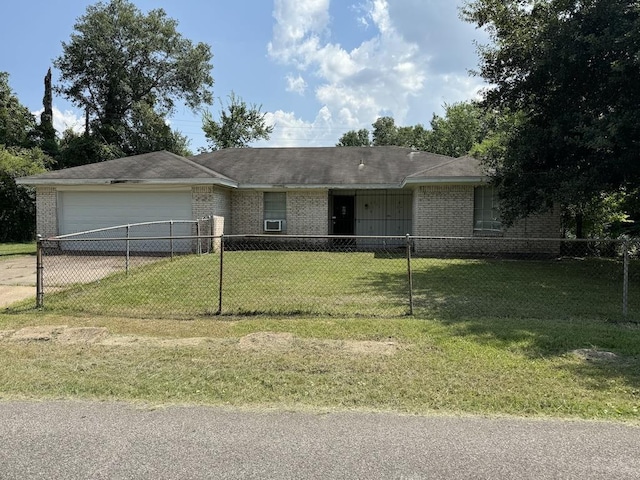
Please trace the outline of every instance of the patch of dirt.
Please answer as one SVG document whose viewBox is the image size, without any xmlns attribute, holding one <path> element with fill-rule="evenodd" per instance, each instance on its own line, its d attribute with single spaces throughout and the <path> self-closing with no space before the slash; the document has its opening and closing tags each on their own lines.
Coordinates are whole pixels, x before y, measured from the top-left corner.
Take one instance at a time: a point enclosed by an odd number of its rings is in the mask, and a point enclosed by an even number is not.
<svg viewBox="0 0 640 480">
<path fill-rule="evenodd" d="M 240 339 L 237 347 L 243 350 L 262 351 L 282 351 L 289 350 L 297 346 L 316 348 L 328 348 L 334 350 L 358 355 L 362 354 L 367 355 L 392 355 L 396 353 L 398 349 L 397 343 L 392 341 L 356 341 L 324 340 L 320 341 L 313 339 L 304 339 L 298 338 L 290 333 L 260 332 L 256 332 L 245 336 Z"/>
<path fill-rule="evenodd" d="M 604 351 L 593 349 L 575 349 L 571 353 L 587 361 L 613 361 L 619 359 L 618 355 L 612 352 Z"/>
<path fill-rule="evenodd" d="M 166 347 L 190 347 L 199 346 L 211 340 L 204 337 L 197 337 L 170 339 L 154 337 L 126 336 L 109 336 L 98 343 L 107 346 L 143 346 Z"/>
<path fill-rule="evenodd" d="M 4 330 L 0 331 L 0 340 L 12 336 L 15 332 L 15 330 Z"/>
<path fill-rule="evenodd" d="M 100 341 L 108 336 L 108 330 L 104 327 L 74 327 L 70 328 L 66 328 L 57 336 L 56 341 L 68 344 L 92 344 Z"/>
<path fill-rule="evenodd" d="M 63 326 L 41 326 L 27 327 L 17 330 L 8 330 L 0 331 L 0 341 L 29 342 L 53 342 L 70 345 L 85 344 L 120 347 L 196 347 L 205 344 L 234 344 L 234 340 L 226 338 L 216 339 L 204 337 L 178 338 L 168 338 L 126 335 L 110 335 L 107 329 L 103 327 L 71 327 Z M 304 339 L 296 337 L 292 333 L 257 332 L 243 336 L 236 344 L 239 349 L 249 351 L 286 351 L 298 347 L 320 350 L 329 350 L 356 355 L 394 355 L 398 350 L 398 344 L 393 341 L 351 341 Z"/>
<path fill-rule="evenodd" d="M 344 341 L 344 349 L 350 353 L 359 354 L 391 355 L 394 355 L 398 349 L 397 343 L 392 341 L 386 341 L 382 342 L 378 341 Z"/>
<path fill-rule="evenodd" d="M 57 338 L 68 326 L 43 326 L 25 327 L 18 330 L 9 337 L 11 341 L 39 341 L 37 342 L 46 341 L 51 341 Z"/>
<path fill-rule="evenodd" d="M 261 332 L 257 332 L 246 335 L 239 340 L 238 347 L 243 350 L 257 350 L 261 351 L 266 350 L 277 350 L 279 351 L 291 349 L 293 345 L 295 337 L 290 333 Z"/>
<path fill-rule="evenodd" d="M 36 288 L 33 286 L 7 285 L 0 285 L 0 307 L 8 307 L 13 303 L 33 297 L 35 299 L 36 293 Z M 35 300 L 34 301 L 34 307 L 35 305 Z"/>
</svg>

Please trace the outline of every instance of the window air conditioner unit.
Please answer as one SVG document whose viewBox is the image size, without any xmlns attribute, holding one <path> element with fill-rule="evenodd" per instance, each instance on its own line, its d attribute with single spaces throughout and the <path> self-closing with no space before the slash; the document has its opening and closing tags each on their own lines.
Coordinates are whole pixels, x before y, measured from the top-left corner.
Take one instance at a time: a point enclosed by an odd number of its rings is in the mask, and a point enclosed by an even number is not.
<svg viewBox="0 0 640 480">
<path fill-rule="evenodd" d="M 265 220 L 264 223 L 264 231 L 267 232 L 281 232 L 282 230 L 283 225 L 284 221 L 282 220 Z"/>
</svg>

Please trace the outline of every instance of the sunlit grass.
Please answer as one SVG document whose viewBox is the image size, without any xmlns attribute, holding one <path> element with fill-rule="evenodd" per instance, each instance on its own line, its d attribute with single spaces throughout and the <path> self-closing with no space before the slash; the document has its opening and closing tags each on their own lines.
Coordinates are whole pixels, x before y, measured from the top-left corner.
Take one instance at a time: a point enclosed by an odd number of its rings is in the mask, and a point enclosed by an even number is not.
<svg viewBox="0 0 640 480">
<path fill-rule="evenodd" d="M 62 344 L 54 341 L 22 342 L 0 339 L 0 398 L 72 398 L 137 401 L 156 404 L 191 403 L 296 409 L 365 409 L 427 414 L 436 412 L 464 414 L 542 416 L 638 421 L 640 403 L 640 329 L 632 325 L 585 321 L 580 322 L 525 319 L 480 318 L 449 321 L 420 318 L 348 318 L 263 316 L 210 318 L 186 321 L 97 317 L 0 315 L 0 330 L 17 329 L 30 325 L 103 326 L 110 334 L 138 338 L 203 338 L 193 346 L 163 346 L 134 342 L 125 346 Z M 252 350 L 240 349 L 239 339 L 258 332 L 291 333 L 294 340 L 276 349 L 267 344 Z M 395 355 L 357 353 L 339 347 L 345 342 L 356 341 L 391 343 L 396 346 Z M 588 361 L 571 352 L 584 348 L 616 354 L 611 360 Z"/>
<path fill-rule="evenodd" d="M 45 306 L 48 311 L 75 314 L 113 314 L 122 316 L 191 318 L 221 313 L 225 315 L 267 314 L 272 315 L 377 316 L 399 316 L 409 314 L 410 306 L 406 258 L 367 253 L 301 252 L 245 252 L 226 252 L 223 265 L 222 296 L 220 300 L 220 259 L 218 255 L 186 256 L 172 260 L 166 259 L 111 276 L 90 284 L 82 284 L 59 291 L 45 288 Z M 470 260 L 415 258 L 412 262 L 414 312 L 419 316 L 452 319 L 463 317 L 500 317 L 517 318 L 622 320 L 622 268 L 620 262 L 606 259 L 524 260 Z M 640 277 L 633 262 L 629 294 L 629 320 L 640 319 Z"/>
<path fill-rule="evenodd" d="M 27 242 L 25 243 L 0 243 L 0 257 L 4 257 L 18 255 L 35 255 L 36 251 L 36 242 Z"/>
</svg>

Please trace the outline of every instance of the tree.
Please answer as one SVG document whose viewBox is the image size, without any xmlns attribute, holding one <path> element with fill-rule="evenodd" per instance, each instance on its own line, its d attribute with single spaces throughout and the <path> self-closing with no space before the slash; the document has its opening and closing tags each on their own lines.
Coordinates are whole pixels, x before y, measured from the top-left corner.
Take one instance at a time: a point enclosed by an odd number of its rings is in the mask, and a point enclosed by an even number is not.
<svg viewBox="0 0 640 480">
<path fill-rule="evenodd" d="M 379 118 L 372 124 L 373 128 L 372 138 L 373 136 L 373 146 L 390 146 L 397 145 L 398 135 L 398 130 L 395 124 L 395 120 L 391 117 L 385 116 Z"/>
<path fill-rule="evenodd" d="M 371 146 L 370 134 L 367 129 L 361 129 L 357 131 L 353 130 L 349 131 L 342 135 L 336 145 L 337 147 L 358 146 Z"/>
<path fill-rule="evenodd" d="M 488 31 L 492 44 L 480 48 L 480 75 L 493 85 L 485 94 L 484 107 L 502 112 L 519 112 L 520 119 L 503 137 L 502 153 L 488 162 L 495 171 L 493 179 L 501 198 L 501 213 L 506 223 L 529 214 L 544 211 L 557 202 L 575 214 L 577 234 L 581 236 L 581 218 L 593 204 L 612 194 L 637 191 L 640 186 L 640 112 L 640 59 L 638 53 L 640 38 L 640 4 L 631 0 L 477 0 L 467 3 L 462 12 L 463 18 Z"/>
<path fill-rule="evenodd" d="M 130 122 L 131 128 L 125 131 L 123 138 L 123 143 L 125 151 L 143 153 L 162 150 L 166 150 L 182 156 L 189 156 L 193 154 L 189 149 L 189 140 L 179 132 L 171 129 L 164 119 L 149 105 L 145 103 L 139 103 L 133 108 Z"/>
<path fill-rule="evenodd" d="M 15 178 L 40 173 L 44 171 L 48 159 L 39 148 L 25 149 L 16 147 L 9 149 L 0 144 L 0 226 L 0 242 L 15 242 L 32 240 L 35 235 L 35 201 L 33 188 L 15 184 Z"/>
<path fill-rule="evenodd" d="M 53 113 L 52 78 L 51 69 L 49 68 L 45 76 L 44 81 L 43 111 L 40 116 L 40 123 L 38 127 L 38 131 L 40 136 L 42 150 L 49 156 L 54 157 L 58 155 L 59 151 L 58 141 L 56 131 L 53 125 Z"/>
<path fill-rule="evenodd" d="M 0 72 L 0 145 L 13 146 L 28 148 L 35 145 L 34 139 L 36 135 L 36 124 L 34 116 L 30 113 L 29 109 L 21 104 L 9 85 L 9 74 L 5 72 Z"/>
<path fill-rule="evenodd" d="M 9 77 L 7 73 L 0 72 L 0 229 L 0 242 L 32 240 L 35 232 L 35 200 L 32 188 L 15 184 L 15 178 L 42 172 L 51 160 L 35 145 L 38 138 L 36 120 L 26 107 L 22 105 L 11 89 L 8 82 Z"/>
<path fill-rule="evenodd" d="M 490 120 L 478 105 L 472 102 L 462 102 L 444 105 L 445 113 L 444 117 L 434 114 L 430 123 L 431 129 L 422 147 L 430 152 L 455 157 L 467 155 L 476 144 L 483 141 L 489 132 L 490 126 Z"/>
<path fill-rule="evenodd" d="M 117 146 L 106 144 L 96 137 L 88 134 L 78 134 L 70 130 L 64 131 L 60 143 L 60 152 L 56 159 L 55 169 L 67 168 L 119 158 L 126 154 Z"/>
<path fill-rule="evenodd" d="M 126 0 L 111 0 L 107 3 L 101 2 L 88 7 L 85 14 L 78 19 L 70 41 L 63 44 L 63 53 L 53 63 L 61 72 L 61 81 L 56 90 L 86 112 L 91 133 L 107 145 L 117 146 L 127 154 L 145 153 L 137 150 L 131 139 L 139 130 L 140 112 L 145 111 L 144 119 L 149 119 L 156 125 L 159 118 L 165 118 L 173 112 L 176 101 L 181 101 L 195 111 L 203 105 L 211 104 L 213 99 L 210 89 L 213 85 L 210 47 L 203 43 L 194 44 L 177 32 L 177 22 L 167 17 L 163 9 L 151 10 L 145 15 L 133 4 Z M 157 115 L 147 115 L 150 108 Z"/>
<path fill-rule="evenodd" d="M 398 127 L 392 117 L 380 117 L 373 124 L 373 143 L 369 139 L 369 131 L 365 129 L 357 131 L 353 130 L 346 133 L 340 138 L 337 146 L 353 146 L 370 145 L 379 146 L 390 145 L 403 147 L 456 157 L 468 154 L 472 147 L 483 140 L 490 131 L 496 120 L 495 115 L 486 114 L 478 104 L 473 102 L 461 102 L 449 105 L 445 104 L 445 113 L 443 117 L 434 114 L 431 123 L 431 129 L 427 131 L 422 124 Z"/>
<path fill-rule="evenodd" d="M 203 130 L 212 150 L 217 150 L 227 148 L 247 148 L 251 142 L 261 139 L 268 140 L 274 129 L 273 125 L 267 125 L 265 118 L 265 113 L 261 112 L 261 106 L 254 104 L 248 104 L 232 92 L 229 96 L 229 103 L 219 113 L 219 121 L 214 120 L 209 112 L 205 112 L 203 116 Z"/>
</svg>

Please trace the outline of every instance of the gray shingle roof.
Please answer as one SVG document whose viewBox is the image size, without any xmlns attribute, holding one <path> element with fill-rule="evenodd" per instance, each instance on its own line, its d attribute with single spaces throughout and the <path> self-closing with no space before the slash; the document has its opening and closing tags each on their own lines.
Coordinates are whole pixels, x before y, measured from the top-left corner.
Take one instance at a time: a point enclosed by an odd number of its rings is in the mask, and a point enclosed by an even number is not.
<svg viewBox="0 0 640 480">
<path fill-rule="evenodd" d="M 186 158 L 164 151 L 156 152 L 50 172 L 21 179 L 20 183 L 30 184 L 83 183 L 115 183 L 127 181 L 146 183 L 217 183 L 232 186 L 328 186 L 336 188 L 355 186 L 388 187 L 400 187 L 406 182 L 416 183 L 434 181 L 478 181 L 484 176 L 478 160 L 468 157 L 455 158 L 397 147 L 320 147 L 316 148 L 254 148 L 221 150 Z"/>
<path fill-rule="evenodd" d="M 459 159 L 399 147 L 331 147 L 309 148 L 261 148 L 221 150 L 192 157 L 193 161 L 236 180 L 241 185 L 299 185 L 303 186 L 320 185 L 340 186 L 359 185 L 391 185 L 400 186 L 408 176 L 417 178 L 422 171 L 425 177 L 447 177 L 451 178 L 474 177 L 481 177 L 482 173 L 478 161 L 467 156 Z"/>
<path fill-rule="evenodd" d="M 64 169 L 27 177 L 21 183 L 29 183 L 25 180 L 45 180 L 50 181 L 61 180 L 93 180 L 105 182 L 114 182 L 130 180 L 135 181 L 151 181 L 175 179 L 198 179 L 225 178 L 181 156 L 165 151 L 158 151 L 149 153 Z"/>
</svg>

